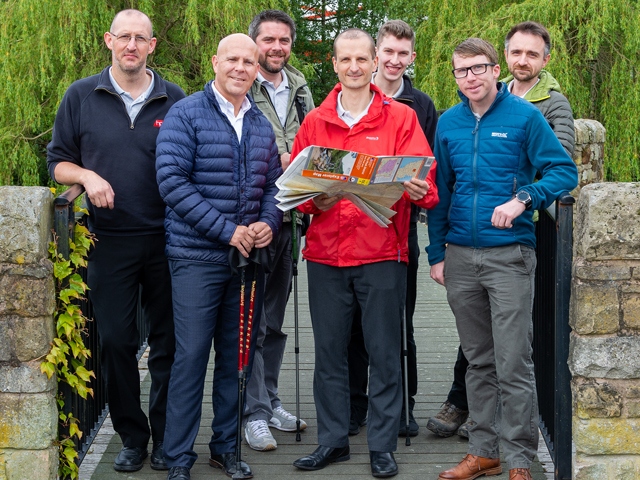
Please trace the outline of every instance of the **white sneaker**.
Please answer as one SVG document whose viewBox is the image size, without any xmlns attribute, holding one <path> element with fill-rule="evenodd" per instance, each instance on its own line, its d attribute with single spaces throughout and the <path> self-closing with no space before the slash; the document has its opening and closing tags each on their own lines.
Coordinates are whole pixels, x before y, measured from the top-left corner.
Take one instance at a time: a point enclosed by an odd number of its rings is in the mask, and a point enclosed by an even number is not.
<svg viewBox="0 0 640 480">
<path fill-rule="evenodd" d="M 269 425 L 279 430 L 289 432 L 293 432 L 297 430 L 296 422 L 298 418 L 285 410 L 282 406 L 279 406 L 273 410 L 273 415 L 269 423 Z M 300 422 L 300 431 L 306 429 L 307 425 L 305 421 L 301 419 Z"/>
<path fill-rule="evenodd" d="M 256 420 L 252 421 L 248 421 L 245 426 L 245 439 L 250 448 L 259 451 L 269 451 L 274 450 L 278 447 L 276 441 L 272 435 L 265 420 Z"/>
</svg>

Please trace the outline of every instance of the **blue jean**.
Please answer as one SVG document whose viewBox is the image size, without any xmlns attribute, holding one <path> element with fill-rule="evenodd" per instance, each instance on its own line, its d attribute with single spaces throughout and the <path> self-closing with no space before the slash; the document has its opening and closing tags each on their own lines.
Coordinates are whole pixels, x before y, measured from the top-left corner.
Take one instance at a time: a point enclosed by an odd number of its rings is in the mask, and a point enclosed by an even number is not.
<svg viewBox="0 0 640 480">
<path fill-rule="evenodd" d="M 240 277 L 232 274 L 229 266 L 179 260 L 169 260 L 172 279 L 174 318 L 176 339 L 176 352 L 169 385 L 167 409 L 167 422 L 164 439 L 164 453 L 169 467 L 180 466 L 191 468 L 198 456 L 193 449 L 199 426 L 205 377 L 212 343 L 215 351 L 215 361 L 212 400 L 214 418 L 211 425 L 213 433 L 209 445 L 211 453 L 217 455 L 234 451 L 236 442 L 238 397 L 238 361 Z M 254 317 L 254 330 L 258 330 L 262 307 L 262 294 L 264 286 L 264 274 L 261 267 L 246 266 L 245 322 L 248 319 L 250 292 L 254 269 L 257 280 Z M 252 346 L 255 346 L 256 335 L 252 335 Z"/>
<path fill-rule="evenodd" d="M 534 249 L 518 244 L 489 248 L 470 248 L 450 244 L 447 248 L 444 269 L 447 298 L 454 314 L 463 352 L 469 363 L 466 378 L 470 416 L 478 424 L 469 430 L 469 453 L 490 458 L 499 458 L 499 440 L 501 439 L 508 468 L 529 468 L 537 451 L 538 441 L 538 408 L 532 354 L 533 327 L 532 320 L 536 258 Z M 502 420 L 499 426 L 499 403 L 502 409 Z"/>
</svg>

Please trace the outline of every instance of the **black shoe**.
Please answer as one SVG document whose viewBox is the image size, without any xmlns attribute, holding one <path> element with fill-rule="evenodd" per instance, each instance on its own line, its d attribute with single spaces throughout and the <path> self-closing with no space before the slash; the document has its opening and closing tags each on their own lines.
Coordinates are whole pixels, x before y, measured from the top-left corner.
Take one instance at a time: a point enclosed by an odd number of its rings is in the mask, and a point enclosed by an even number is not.
<svg viewBox="0 0 640 480">
<path fill-rule="evenodd" d="M 351 408 L 350 421 L 348 433 L 351 437 L 360 433 L 360 427 L 366 425 L 367 421 L 367 411 L 357 408 Z"/>
<path fill-rule="evenodd" d="M 293 465 L 298 468 L 304 470 L 319 470 L 329 465 L 327 464 L 345 461 L 350 459 L 350 451 L 349 446 L 338 448 L 319 446 L 312 454 L 300 458 L 293 462 Z"/>
<path fill-rule="evenodd" d="M 409 415 L 408 437 L 413 437 L 417 436 L 419 432 L 419 427 L 414 417 L 412 410 L 410 408 Z M 407 428 L 405 412 L 404 408 L 403 408 L 399 425 L 399 429 L 398 436 L 403 437 L 407 437 Z"/>
<path fill-rule="evenodd" d="M 113 466 L 114 470 L 124 472 L 134 472 L 139 470 L 142 468 L 144 459 L 148 456 L 148 452 L 146 448 L 138 447 L 123 447 L 121 451 L 116 458 Z"/>
<path fill-rule="evenodd" d="M 154 442 L 150 460 L 150 465 L 152 469 L 157 470 L 170 470 L 165 460 L 164 456 L 163 441 Z"/>
<path fill-rule="evenodd" d="M 391 477 L 397 475 L 398 471 L 397 464 L 392 453 L 370 451 L 370 457 L 371 469 L 373 477 L 382 478 Z"/>
<path fill-rule="evenodd" d="M 230 452 L 219 455 L 211 455 L 209 459 L 209 465 L 223 470 L 227 476 L 232 477 L 237 472 L 236 456 L 234 452 Z M 247 463 L 241 460 L 240 463 L 242 478 L 249 479 L 254 477 L 251 470 Z"/>
<path fill-rule="evenodd" d="M 167 480 L 190 480 L 190 472 L 189 468 L 185 467 L 181 467 L 172 467 L 169 471 L 167 478 Z"/>
</svg>

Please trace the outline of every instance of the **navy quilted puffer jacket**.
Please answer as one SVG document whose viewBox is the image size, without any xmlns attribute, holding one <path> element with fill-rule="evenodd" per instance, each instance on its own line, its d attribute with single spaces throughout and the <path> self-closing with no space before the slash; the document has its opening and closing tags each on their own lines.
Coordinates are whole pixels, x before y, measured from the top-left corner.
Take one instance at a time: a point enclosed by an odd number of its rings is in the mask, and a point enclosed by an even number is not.
<svg viewBox="0 0 640 480">
<path fill-rule="evenodd" d="M 274 183 L 282 172 L 274 134 L 270 124 L 253 102 L 243 121 L 242 141 L 238 142 L 237 136 L 232 126 L 220 109 L 209 82 L 204 89 L 176 103 L 167 113 L 157 138 L 156 159 L 157 178 L 160 194 L 167 206 L 165 222 L 168 258 L 226 264 L 230 241 L 237 225 L 247 225 L 259 221 L 267 223 L 271 228 L 275 237 L 280 229 L 282 214 L 274 197 L 278 190 Z"/>
</svg>

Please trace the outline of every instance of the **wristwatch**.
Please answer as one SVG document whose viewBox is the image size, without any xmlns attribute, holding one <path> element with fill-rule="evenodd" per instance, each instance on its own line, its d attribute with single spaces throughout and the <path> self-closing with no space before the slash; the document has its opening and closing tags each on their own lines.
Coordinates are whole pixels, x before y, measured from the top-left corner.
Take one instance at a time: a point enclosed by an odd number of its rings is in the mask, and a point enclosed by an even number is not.
<svg viewBox="0 0 640 480">
<path fill-rule="evenodd" d="M 530 195 L 527 191 L 523 190 L 521 190 L 517 192 L 515 197 L 517 201 L 525 205 L 525 209 L 530 209 L 532 204 L 532 200 Z"/>
</svg>

